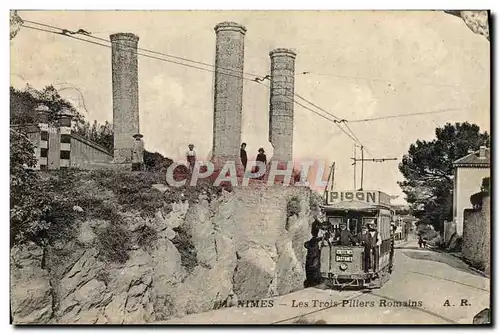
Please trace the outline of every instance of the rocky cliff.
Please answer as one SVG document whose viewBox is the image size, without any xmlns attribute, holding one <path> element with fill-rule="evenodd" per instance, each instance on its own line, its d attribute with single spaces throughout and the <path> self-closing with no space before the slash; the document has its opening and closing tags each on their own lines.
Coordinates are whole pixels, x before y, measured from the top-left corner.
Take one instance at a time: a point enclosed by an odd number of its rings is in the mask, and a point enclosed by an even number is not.
<svg viewBox="0 0 500 334">
<path fill-rule="evenodd" d="M 225 300 L 231 304 L 239 300 L 259 299 L 287 293 L 302 288 L 305 277 L 304 266 L 306 251 L 302 244 L 310 237 L 309 189 L 296 187 L 269 186 L 258 184 L 213 196 L 201 194 L 196 201 L 179 200 L 155 210 L 153 216 L 145 216 L 135 210 L 120 210 L 117 220 L 87 218 L 76 221 L 74 237 L 42 247 L 32 244 L 14 247 L 11 251 L 11 309 L 14 323 L 102 324 L 149 323 L 187 314 L 206 311 L 219 307 Z M 300 213 L 291 216 L 287 211 L 287 204 L 292 198 L 300 204 Z M 112 252 L 117 243 L 126 247 L 124 253 Z M 103 248 L 102 235 L 111 236 Z M 166 190 L 158 186 L 158 193 Z"/>
</svg>

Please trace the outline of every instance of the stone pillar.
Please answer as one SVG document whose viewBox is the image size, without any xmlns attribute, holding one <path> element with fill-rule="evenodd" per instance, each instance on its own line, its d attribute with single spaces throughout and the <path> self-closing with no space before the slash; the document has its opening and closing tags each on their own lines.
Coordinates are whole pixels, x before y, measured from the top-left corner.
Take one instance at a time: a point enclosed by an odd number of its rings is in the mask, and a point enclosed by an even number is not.
<svg viewBox="0 0 500 334">
<path fill-rule="evenodd" d="M 133 135 L 139 132 L 139 108 L 138 85 L 138 63 L 137 48 L 139 37 L 130 33 L 118 33 L 110 36 L 112 47 L 112 79 L 113 101 L 114 150 L 113 154 L 115 163 L 130 163 L 132 154 L 133 142 Z"/>
<path fill-rule="evenodd" d="M 214 29 L 216 33 L 216 49 L 215 64 L 216 66 L 214 88 L 214 111 L 213 134 L 213 159 L 217 161 L 232 160 L 239 163 L 239 151 L 241 143 L 241 130 L 243 83 L 244 53 L 244 37 L 246 32 L 246 28 L 239 24 L 232 22 L 223 22 L 216 25 Z"/>
<path fill-rule="evenodd" d="M 38 163 L 37 164 L 36 169 L 44 170 L 48 170 L 48 155 L 49 131 L 48 124 L 49 108 L 44 105 L 39 105 L 35 110 L 37 114 L 36 116 L 38 120 L 38 126 L 40 129 L 40 140 L 38 149 L 36 151 Z"/>
<path fill-rule="evenodd" d="M 71 164 L 71 124 L 72 114 L 68 112 L 63 112 L 60 116 L 59 124 L 60 144 L 60 164 L 59 166 L 61 169 L 65 168 L 69 168 Z"/>
<path fill-rule="evenodd" d="M 278 48 L 270 52 L 271 69 L 270 103 L 269 122 L 269 140 L 272 145 L 274 150 L 272 159 L 280 161 L 291 161 L 293 157 L 293 127 L 294 97 L 294 77 L 296 53 L 289 49 Z"/>
</svg>

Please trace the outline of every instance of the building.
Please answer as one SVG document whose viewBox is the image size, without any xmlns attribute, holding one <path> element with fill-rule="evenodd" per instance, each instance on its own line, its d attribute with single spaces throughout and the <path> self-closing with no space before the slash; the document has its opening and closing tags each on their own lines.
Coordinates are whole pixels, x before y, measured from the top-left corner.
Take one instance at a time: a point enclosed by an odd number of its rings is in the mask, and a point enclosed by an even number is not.
<svg viewBox="0 0 500 334">
<path fill-rule="evenodd" d="M 470 151 L 469 154 L 453 162 L 454 174 L 453 209 L 453 221 L 456 228 L 456 232 L 458 236 L 463 236 L 464 211 L 466 209 L 472 209 L 472 206 L 470 197 L 481 190 L 482 179 L 490 176 L 490 149 L 482 145 L 478 151 Z"/>
<path fill-rule="evenodd" d="M 11 125 L 11 129 L 23 131 L 34 145 L 37 162 L 35 169 L 40 170 L 54 170 L 66 168 L 94 169 L 101 168 L 110 164 L 113 159 L 113 154 L 105 148 L 74 133 L 71 128 L 71 115 L 67 113 L 60 114 L 59 121 L 55 125 L 48 124 L 48 117 L 49 109 L 42 105 L 37 108 L 37 123 L 33 124 Z"/>
</svg>

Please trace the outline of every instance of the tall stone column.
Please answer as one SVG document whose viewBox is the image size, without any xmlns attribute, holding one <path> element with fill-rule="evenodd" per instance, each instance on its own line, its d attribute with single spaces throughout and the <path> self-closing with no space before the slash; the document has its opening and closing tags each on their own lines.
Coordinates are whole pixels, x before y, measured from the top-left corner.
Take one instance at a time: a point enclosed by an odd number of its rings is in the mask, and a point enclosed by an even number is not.
<svg viewBox="0 0 500 334">
<path fill-rule="evenodd" d="M 112 77 L 113 103 L 114 157 L 113 162 L 118 163 L 126 163 L 131 162 L 131 158 L 133 146 L 133 135 L 139 132 L 139 108 L 138 85 L 138 62 L 137 49 L 139 37 L 130 33 L 118 33 L 110 36 L 112 47 Z"/>
<path fill-rule="evenodd" d="M 244 37 L 246 32 L 246 28 L 239 24 L 232 22 L 223 22 L 216 25 L 214 29 L 216 33 L 216 51 L 215 64 L 216 66 L 214 88 L 214 111 L 213 134 L 213 159 L 216 161 L 230 160 L 239 162 L 239 150 L 241 142 L 241 131 L 242 109 L 244 54 Z"/>
<path fill-rule="evenodd" d="M 272 159 L 280 161 L 291 161 L 293 157 L 293 133 L 294 95 L 294 78 L 296 53 L 289 49 L 279 48 L 269 52 L 271 63 L 271 73 L 269 127 L 269 140 L 272 145 L 274 150 Z"/>
</svg>

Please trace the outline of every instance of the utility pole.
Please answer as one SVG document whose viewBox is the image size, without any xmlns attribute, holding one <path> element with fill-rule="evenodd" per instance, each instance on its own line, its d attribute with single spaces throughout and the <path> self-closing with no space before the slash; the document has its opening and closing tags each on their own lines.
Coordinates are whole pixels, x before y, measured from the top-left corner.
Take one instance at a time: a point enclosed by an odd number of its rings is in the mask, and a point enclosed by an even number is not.
<svg viewBox="0 0 500 334">
<path fill-rule="evenodd" d="M 353 166 L 353 175 L 354 177 L 353 190 L 356 190 L 356 161 L 357 160 L 354 160 L 352 164 Z M 356 159 L 356 144 L 354 144 L 354 150 L 353 154 L 354 158 L 355 159 Z"/>
<path fill-rule="evenodd" d="M 364 148 L 361 144 L 361 185 L 360 189 L 362 192 L 363 188 L 363 184 L 364 170 Z"/>
<path fill-rule="evenodd" d="M 364 150 L 362 145 L 361 147 L 361 159 L 357 159 L 355 155 L 353 158 L 351 158 L 354 162 L 353 161 L 353 165 L 358 161 L 362 162 L 361 163 L 361 186 L 359 190 L 362 191 L 363 189 L 364 169 L 364 163 L 365 161 L 370 162 L 376 162 L 395 161 L 399 159 L 395 158 L 380 158 L 364 159 Z"/>
</svg>

